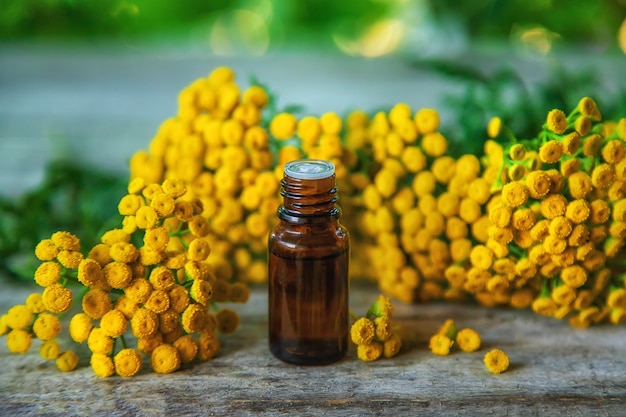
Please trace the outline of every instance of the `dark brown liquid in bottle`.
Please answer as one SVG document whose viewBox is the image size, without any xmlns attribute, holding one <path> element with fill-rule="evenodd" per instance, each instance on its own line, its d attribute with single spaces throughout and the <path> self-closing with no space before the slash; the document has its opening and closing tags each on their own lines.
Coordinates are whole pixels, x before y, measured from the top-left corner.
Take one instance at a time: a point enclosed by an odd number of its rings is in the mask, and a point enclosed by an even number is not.
<svg viewBox="0 0 626 417">
<path fill-rule="evenodd" d="M 277 213 L 282 222 L 270 233 L 269 246 L 269 338 L 271 352 L 278 358 L 287 362 L 304 365 L 320 365 L 335 362 L 346 354 L 348 343 L 348 297 L 349 287 L 348 278 L 349 240 L 347 232 L 338 222 L 339 212 L 335 205 L 337 199 L 333 176 L 314 180 L 302 180 L 286 176 L 283 182 L 283 194 L 285 201 Z"/>
</svg>

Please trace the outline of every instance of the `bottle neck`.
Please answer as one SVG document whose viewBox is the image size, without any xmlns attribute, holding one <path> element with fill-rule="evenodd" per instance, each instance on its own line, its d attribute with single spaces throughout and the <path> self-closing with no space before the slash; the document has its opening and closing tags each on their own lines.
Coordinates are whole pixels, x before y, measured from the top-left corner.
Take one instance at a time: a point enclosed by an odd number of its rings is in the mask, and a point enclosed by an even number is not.
<svg viewBox="0 0 626 417">
<path fill-rule="evenodd" d="M 278 217 L 283 220 L 293 223 L 323 223 L 336 220 L 340 217 L 340 211 L 336 204 L 338 198 L 334 175 L 326 178 L 311 180 L 306 180 L 294 178 L 287 176 L 281 181 L 282 188 L 281 193 L 284 199 L 283 204 L 278 210 Z"/>
</svg>

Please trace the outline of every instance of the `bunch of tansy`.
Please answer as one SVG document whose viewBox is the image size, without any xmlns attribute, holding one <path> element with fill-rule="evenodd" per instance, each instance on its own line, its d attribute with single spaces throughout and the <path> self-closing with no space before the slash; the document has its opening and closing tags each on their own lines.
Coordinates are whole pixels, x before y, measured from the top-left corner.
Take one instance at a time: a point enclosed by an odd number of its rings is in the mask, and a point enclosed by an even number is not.
<svg viewBox="0 0 626 417">
<path fill-rule="evenodd" d="M 572 325 L 582 327 L 605 321 L 617 324 L 626 321 L 626 288 L 618 264 L 626 233 L 626 201 L 624 197 L 626 174 L 626 118 L 617 123 L 600 123 L 600 113 L 594 101 L 585 96 L 568 116 L 558 108 L 549 112 L 545 123 L 537 137 L 529 140 L 518 140 L 495 118 L 490 124 L 489 134 L 495 138 L 503 138 L 504 144 L 499 163 L 501 174 L 494 185 L 495 191 L 488 204 L 489 227 L 487 242 L 473 246 L 467 260 L 449 267 L 445 273 L 451 285 L 469 290 L 485 305 L 508 304 L 517 308 L 531 307 L 534 312 L 560 319 L 567 318 Z"/>
<path fill-rule="evenodd" d="M 373 273 L 383 292 L 407 302 L 440 299 L 458 301 L 473 299 L 486 306 L 509 305 L 518 308 L 530 307 L 537 313 L 568 320 L 572 325 L 582 327 L 605 320 L 615 324 L 626 322 L 626 289 L 618 255 L 623 247 L 626 201 L 624 197 L 626 120 L 602 123 L 596 102 L 585 96 L 568 116 L 558 109 L 551 110 L 537 138 L 518 141 L 496 116 L 488 125 L 483 156 L 464 154 L 453 158 L 448 151 L 448 141 L 439 131 L 439 115 L 434 109 L 421 109 L 413 113 L 406 104 L 398 104 L 388 112 L 379 112 L 364 124 L 349 124 L 345 142 L 358 142 L 368 162 L 356 166 L 366 166 L 369 178 L 358 201 L 359 230 L 363 235 Z"/>
<path fill-rule="evenodd" d="M 395 328 L 392 320 L 393 310 L 393 306 L 389 298 L 381 294 L 368 310 L 365 316 L 356 319 L 352 325 L 350 331 L 350 337 L 352 341 L 357 347 L 357 357 L 361 360 L 367 362 L 375 361 L 382 357 L 391 358 L 397 355 L 401 347 L 401 338 L 397 328 Z"/>
<path fill-rule="evenodd" d="M 377 112 L 366 125 L 351 124 L 348 141 L 359 142 L 365 155 L 369 155 L 371 162 L 367 168 L 371 181 L 363 188 L 360 203 L 363 210 L 359 218 L 359 227 L 366 237 L 368 257 L 372 262 L 372 269 L 383 291 L 406 302 L 442 299 L 459 301 L 466 299 L 466 292 L 448 284 L 445 275 L 446 270 L 451 264 L 467 259 L 474 243 L 487 241 L 486 231 L 489 220 L 486 213 L 486 204 L 491 196 L 491 187 L 498 172 L 496 167 L 484 167 L 476 156 L 467 154 L 455 159 L 448 154 L 448 140 L 439 130 L 439 113 L 433 109 L 423 108 L 414 113 L 407 104 L 397 104 L 388 112 Z"/>
<path fill-rule="evenodd" d="M 202 203 L 202 216 L 208 220 L 207 238 L 213 250 L 206 261 L 214 267 L 219 278 L 254 283 L 265 282 L 267 275 L 266 264 L 267 235 L 275 219 L 275 213 L 279 203 L 279 179 L 274 173 L 275 157 L 263 113 L 270 101 L 267 92 L 263 87 L 255 85 L 243 90 L 235 81 L 235 74 L 229 67 L 218 67 L 208 77 L 198 79 L 182 90 L 178 98 L 178 113 L 162 123 L 147 150 L 138 151 L 132 157 L 130 163 L 131 178 L 143 178 L 150 182 L 158 182 L 171 178 L 181 180 L 186 185 L 188 194 Z"/>
<path fill-rule="evenodd" d="M 144 355 L 149 357 L 151 368 L 157 373 L 169 373 L 194 360 L 207 361 L 219 351 L 220 343 L 215 331 L 225 334 L 232 333 L 240 322 L 235 310 L 217 307 L 217 302 L 247 302 L 250 288 L 241 283 L 230 283 L 219 275 L 212 264 L 207 261 L 211 251 L 208 235 L 208 220 L 201 215 L 203 208 L 198 198 L 189 195 L 182 180 L 168 179 L 160 183 L 146 183 L 142 177 L 129 182 L 128 194 L 121 198 L 118 208 L 123 220 L 120 228 L 111 229 L 102 234 L 100 243 L 82 253 L 79 237 L 67 232 L 58 232 L 36 245 L 35 254 L 41 263 L 34 274 L 34 280 L 44 291 L 29 295 L 24 304 L 16 305 L 0 318 L 0 334 L 6 334 L 7 349 L 15 353 L 24 353 L 30 349 L 33 339 L 40 339 L 40 355 L 46 360 L 54 360 L 61 371 L 71 371 L 78 365 L 79 357 L 73 349 L 60 347 L 72 342 L 86 345 L 91 353 L 90 364 L 96 376 L 107 377 L 116 374 L 127 378 L 136 374 L 142 369 Z M 70 340 L 61 333 L 65 327 Z"/>
</svg>

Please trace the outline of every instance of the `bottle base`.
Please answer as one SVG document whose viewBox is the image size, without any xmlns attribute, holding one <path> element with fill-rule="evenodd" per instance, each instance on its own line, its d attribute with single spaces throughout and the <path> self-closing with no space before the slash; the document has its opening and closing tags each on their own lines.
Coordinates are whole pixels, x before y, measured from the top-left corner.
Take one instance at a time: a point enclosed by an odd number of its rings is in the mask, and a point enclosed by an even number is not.
<svg viewBox="0 0 626 417">
<path fill-rule="evenodd" d="M 315 366 L 328 365 L 336 362 L 342 359 L 346 354 L 347 343 L 338 344 L 336 339 L 323 341 L 318 340 L 314 341 L 290 340 L 283 339 L 276 341 L 270 342 L 270 352 L 277 358 L 285 362 L 297 365 L 308 366 Z"/>
</svg>

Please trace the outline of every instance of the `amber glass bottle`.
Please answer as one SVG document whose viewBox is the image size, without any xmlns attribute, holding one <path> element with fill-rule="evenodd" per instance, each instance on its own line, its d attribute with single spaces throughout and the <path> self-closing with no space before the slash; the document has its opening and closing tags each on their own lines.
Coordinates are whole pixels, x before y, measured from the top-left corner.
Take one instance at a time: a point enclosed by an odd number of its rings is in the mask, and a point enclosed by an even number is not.
<svg viewBox="0 0 626 417">
<path fill-rule="evenodd" d="M 333 164 L 323 160 L 301 160 L 286 163 L 282 183 L 283 204 L 278 210 L 279 224 L 271 231 L 268 244 L 269 250 L 269 309 L 268 313 L 270 350 L 278 358 L 287 362 L 303 365 L 322 365 L 337 361 L 345 355 L 348 344 L 349 309 L 348 304 L 349 283 L 348 278 L 349 250 L 349 236 L 347 231 L 339 222 L 340 212 L 336 204 L 338 199 Z"/>
</svg>

